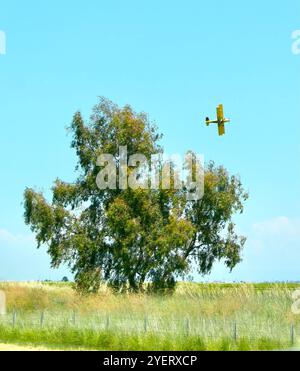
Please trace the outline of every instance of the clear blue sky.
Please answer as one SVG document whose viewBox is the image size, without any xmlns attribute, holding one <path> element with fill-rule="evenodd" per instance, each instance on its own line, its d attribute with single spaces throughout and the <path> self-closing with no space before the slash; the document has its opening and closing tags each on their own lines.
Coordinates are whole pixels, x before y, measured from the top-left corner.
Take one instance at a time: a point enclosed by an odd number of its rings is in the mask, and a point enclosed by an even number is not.
<svg viewBox="0 0 300 371">
<path fill-rule="evenodd" d="M 75 156 L 69 146 L 70 140 L 65 129 L 79 108 L 87 118 L 98 96 L 103 95 L 121 105 L 129 102 L 135 109 L 148 112 L 164 135 L 163 145 L 168 153 L 181 152 L 191 149 L 203 154 L 206 159 L 225 165 L 232 173 L 239 173 L 251 196 L 246 206 L 244 216 L 236 218 L 239 231 L 248 236 L 243 263 L 230 274 L 219 264 L 207 280 L 300 280 L 300 167 L 299 163 L 300 69 L 300 56 L 291 53 L 291 33 L 300 28 L 300 4 L 298 0 L 280 2 L 251 0 L 243 2 L 214 0 L 208 1 L 189 0 L 115 1 L 32 1 L 0 0 L 0 29 L 6 33 L 7 55 L 0 55 L 0 121 L 1 125 L 0 148 L 1 174 L 0 213 L 0 279 L 59 279 L 67 272 L 63 269 L 55 271 L 49 269 L 49 261 L 44 249 L 36 250 L 34 241 L 23 221 L 22 194 L 26 186 L 34 186 L 47 191 L 56 177 L 70 181 L 74 179 Z M 213 116 L 218 103 L 224 103 L 225 112 L 232 120 L 224 137 L 217 137 L 215 127 L 207 128 L 203 122 L 205 115 Z"/>
</svg>

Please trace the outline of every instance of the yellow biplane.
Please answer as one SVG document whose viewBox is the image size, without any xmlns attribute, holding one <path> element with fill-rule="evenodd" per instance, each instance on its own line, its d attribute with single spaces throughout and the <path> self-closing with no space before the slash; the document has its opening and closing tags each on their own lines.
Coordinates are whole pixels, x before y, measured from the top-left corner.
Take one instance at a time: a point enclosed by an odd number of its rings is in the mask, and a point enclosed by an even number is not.
<svg viewBox="0 0 300 371">
<path fill-rule="evenodd" d="M 225 118 L 224 117 L 223 106 L 221 103 L 217 108 L 217 120 L 210 120 L 207 116 L 206 119 L 206 125 L 209 126 L 209 124 L 214 123 L 218 124 L 218 132 L 220 136 L 224 135 L 225 133 L 225 123 L 230 122 L 230 120 Z"/>
</svg>

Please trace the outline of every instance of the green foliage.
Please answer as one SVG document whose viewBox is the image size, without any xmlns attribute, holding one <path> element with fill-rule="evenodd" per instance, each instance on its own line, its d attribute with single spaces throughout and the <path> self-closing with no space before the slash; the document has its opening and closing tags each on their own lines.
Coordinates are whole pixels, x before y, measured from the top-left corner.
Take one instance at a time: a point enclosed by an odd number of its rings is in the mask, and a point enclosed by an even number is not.
<svg viewBox="0 0 300 371">
<path fill-rule="evenodd" d="M 99 171 L 97 164 L 97 156 L 104 153 L 116 155 L 120 146 L 127 146 L 128 156 L 137 153 L 143 153 L 148 160 L 154 154 L 160 153 L 162 149 L 159 144 L 160 135 L 145 114 L 137 114 L 128 106 L 121 108 L 102 98 L 94 110 L 90 120 L 87 125 L 79 112 L 75 114 L 70 129 L 73 136 L 72 145 L 78 156 L 77 168 L 79 175 L 76 181 L 71 184 L 58 179 L 54 182 L 52 203 L 47 202 L 43 195 L 28 187 L 24 192 L 25 220 L 35 234 L 38 246 L 46 243 L 53 267 L 57 267 L 63 263 L 67 263 L 74 274 L 77 287 L 81 292 L 96 292 L 102 280 L 117 290 L 139 291 L 145 288 L 144 282 L 152 282 L 147 287 L 151 290 L 174 289 L 177 278 L 186 276 L 191 270 L 193 263 L 196 263 L 200 273 L 205 274 L 210 271 L 214 261 L 224 259 L 226 265 L 231 269 L 241 260 L 241 251 L 246 239 L 235 234 L 232 216 L 236 213 L 241 213 L 247 196 L 238 177 L 229 175 L 225 169 L 210 163 L 205 170 L 204 195 L 203 200 L 186 202 L 186 190 L 166 189 L 155 190 L 147 189 L 129 189 L 101 190 L 97 187 L 96 178 Z"/>
</svg>

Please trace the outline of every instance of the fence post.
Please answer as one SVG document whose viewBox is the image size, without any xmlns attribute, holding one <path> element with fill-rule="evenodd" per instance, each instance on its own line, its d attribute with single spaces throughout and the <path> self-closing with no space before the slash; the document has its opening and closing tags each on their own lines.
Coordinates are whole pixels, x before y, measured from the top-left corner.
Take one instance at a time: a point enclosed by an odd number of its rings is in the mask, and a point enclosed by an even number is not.
<svg viewBox="0 0 300 371">
<path fill-rule="evenodd" d="M 107 315 L 106 322 L 106 330 L 109 330 L 110 324 L 110 317 L 111 316 Z"/>
<path fill-rule="evenodd" d="M 186 336 L 189 336 L 190 332 L 190 321 L 188 317 L 186 320 Z"/>
<path fill-rule="evenodd" d="M 74 308 L 73 312 L 73 316 L 72 321 L 73 319 L 73 325 L 76 325 L 76 312 Z"/>
<path fill-rule="evenodd" d="M 41 312 L 40 321 L 40 326 L 43 327 L 44 321 L 44 311 Z"/>
<path fill-rule="evenodd" d="M 6 315 L 6 296 L 4 291 L 0 290 L 0 316 L 2 315 Z"/>
<path fill-rule="evenodd" d="M 295 332 L 294 325 L 292 322 L 290 329 L 291 345 L 294 345 L 295 341 Z"/>
<path fill-rule="evenodd" d="M 144 319 L 144 332 L 147 332 L 148 322 L 147 316 L 145 316 Z"/>
<path fill-rule="evenodd" d="M 16 311 L 14 308 L 13 312 L 13 316 L 12 321 L 13 329 L 15 327 L 16 323 Z"/>
<path fill-rule="evenodd" d="M 235 320 L 233 323 L 233 339 L 235 343 L 237 340 L 237 325 Z"/>
</svg>

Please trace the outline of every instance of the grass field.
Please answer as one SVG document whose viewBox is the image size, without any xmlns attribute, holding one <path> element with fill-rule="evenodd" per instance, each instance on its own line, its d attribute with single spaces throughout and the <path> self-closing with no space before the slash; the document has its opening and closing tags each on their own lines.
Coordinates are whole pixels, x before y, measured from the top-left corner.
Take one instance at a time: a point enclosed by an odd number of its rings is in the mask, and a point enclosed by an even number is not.
<svg viewBox="0 0 300 371">
<path fill-rule="evenodd" d="M 296 345 L 300 326 L 299 318 L 291 312 L 292 299 L 291 294 L 300 284 L 202 284 L 180 283 L 173 296 L 146 295 L 142 294 L 113 294 L 104 286 L 97 295 L 81 296 L 72 290 L 71 284 L 53 283 L 0 283 L 0 288 L 6 292 L 8 314 L 0 318 L 0 343 L 24 344 L 61 349 L 138 350 L 242 350 L 285 349 Z"/>
</svg>

